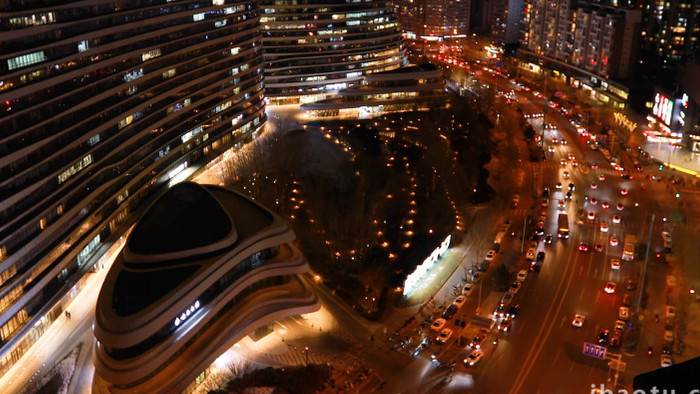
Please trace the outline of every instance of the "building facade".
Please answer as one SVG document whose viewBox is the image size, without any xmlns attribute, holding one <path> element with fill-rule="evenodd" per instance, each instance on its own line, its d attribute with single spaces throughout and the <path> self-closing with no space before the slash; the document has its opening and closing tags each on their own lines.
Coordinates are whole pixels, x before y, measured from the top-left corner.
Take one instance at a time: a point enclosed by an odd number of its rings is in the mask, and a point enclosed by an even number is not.
<svg viewBox="0 0 700 394">
<path fill-rule="evenodd" d="M 84 274 L 95 267 L 96 260 L 125 229 L 144 201 L 163 189 L 172 177 L 222 153 L 226 149 L 254 138 L 265 122 L 263 91 L 263 62 L 257 1 L 204 0 L 92 2 L 81 7 L 61 1 L 9 1 L 2 2 L 0 61 L 0 128 L 3 132 L 0 141 L 0 372 L 6 372 L 63 311 L 64 306 L 81 286 Z"/>
<path fill-rule="evenodd" d="M 515 44 L 519 42 L 520 38 L 520 26 L 523 8 L 523 0 L 491 0 L 487 2 L 488 6 L 487 17 L 490 35 L 496 44 L 502 46 L 508 44 Z"/>
<path fill-rule="evenodd" d="M 272 103 L 285 104 L 311 102 L 329 97 L 340 89 L 359 84 L 365 74 L 395 69 L 407 64 L 401 28 L 389 1 L 332 2 L 325 0 L 260 0 L 264 55 L 266 95 Z"/>
<path fill-rule="evenodd" d="M 697 55 L 700 48 L 700 5 L 699 1 L 685 0 L 672 1 L 656 0 L 648 0 L 644 6 L 644 20 L 642 34 L 642 45 L 645 51 L 645 60 L 650 62 L 655 66 L 659 66 L 670 69 L 675 69 L 684 59 L 691 58 Z"/>
<path fill-rule="evenodd" d="M 399 0 L 394 2 L 397 14 L 403 30 L 407 37 L 413 39 L 442 40 L 447 38 L 464 37 L 470 32 L 471 0 Z"/>
<path fill-rule="evenodd" d="M 281 318 L 317 311 L 321 304 L 308 284 L 299 276 L 309 271 L 309 267 L 300 251 L 293 244 L 295 233 L 282 218 L 239 193 L 217 186 L 184 182 L 173 186 L 148 209 L 135 225 L 122 251 L 106 277 L 97 302 L 94 333 L 96 338 L 94 393 L 135 392 L 182 392 L 200 382 L 211 364 L 224 352 L 244 337 Z"/>
<path fill-rule="evenodd" d="M 564 74 L 572 85 L 578 86 L 582 83 L 591 90 L 591 94 L 605 102 L 610 102 L 617 106 L 625 107 L 629 90 L 614 81 L 630 78 L 634 71 L 640 34 L 642 11 L 638 9 L 604 4 L 591 1 L 572 1 L 526 0 L 523 8 L 520 55 L 533 65 L 528 68 L 538 70 L 543 65 Z"/>
</svg>

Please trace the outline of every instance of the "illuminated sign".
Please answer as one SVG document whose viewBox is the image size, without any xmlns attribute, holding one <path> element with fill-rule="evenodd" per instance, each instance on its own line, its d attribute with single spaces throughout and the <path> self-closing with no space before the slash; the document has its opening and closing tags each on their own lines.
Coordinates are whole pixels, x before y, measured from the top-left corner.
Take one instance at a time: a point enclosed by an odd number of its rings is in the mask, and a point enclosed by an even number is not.
<svg viewBox="0 0 700 394">
<path fill-rule="evenodd" d="M 681 107 L 679 113 L 679 122 L 681 126 L 685 126 L 686 111 L 688 107 L 688 99 L 689 101 L 688 95 L 684 93 L 682 96 L 681 101 Z"/>
<path fill-rule="evenodd" d="M 444 254 L 449 248 L 451 240 L 451 235 L 448 235 L 439 247 L 438 247 L 417 267 L 413 273 L 409 274 L 405 280 L 403 294 L 407 295 L 414 289 L 421 279 L 428 271 Z"/>
<path fill-rule="evenodd" d="M 652 109 L 652 113 L 660 119 L 665 125 L 670 126 L 671 120 L 672 118 L 674 102 L 661 94 L 657 93 L 654 100 L 654 104 Z"/>
</svg>

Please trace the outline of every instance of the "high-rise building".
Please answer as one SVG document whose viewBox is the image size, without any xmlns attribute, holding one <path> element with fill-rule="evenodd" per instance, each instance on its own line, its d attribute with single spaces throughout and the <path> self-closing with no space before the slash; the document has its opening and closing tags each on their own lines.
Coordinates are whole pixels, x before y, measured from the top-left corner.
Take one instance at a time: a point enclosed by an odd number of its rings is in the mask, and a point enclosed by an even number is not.
<svg viewBox="0 0 700 394">
<path fill-rule="evenodd" d="M 341 89 L 359 84 L 365 74 L 395 69 L 407 64 L 406 53 L 399 23 L 388 1 L 343 2 L 324 0 L 260 0 L 265 70 L 265 92 L 270 101 L 279 104 L 311 102 L 326 98 Z"/>
<path fill-rule="evenodd" d="M 403 29 L 406 33 L 408 38 L 415 39 L 442 40 L 447 38 L 462 37 L 469 33 L 471 9 L 471 0 L 400 0 L 396 2 L 397 13 Z"/>
<path fill-rule="evenodd" d="M 489 33 L 491 37 L 497 45 L 514 44 L 518 43 L 520 38 L 520 24 L 522 16 L 523 6 L 523 0 L 492 0 L 487 2 L 487 21 L 489 28 Z"/>
<path fill-rule="evenodd" d="M 122 251 L 107 275 L 96 305 L 95 332 L 96 339 L 94 392 L 175 393 L 196 386 L 209 373 L 209 367 L 219 356 L 245 336 L 261 337 L 273 330 L 268 324 L 284 317 L 318 311 L 320 303 L 309 284 L 299 277 L 310 269 L 301 252 L 294 245 L 295 233 L 282 218 L 242 194 L 217 186 L 184 182 L 173 186 L 152 205 L 137 222 L 127 240 Z"/>
<path fill-rule="evenodd" d="M 263 62 L 257 1 L 189 0 L 174 2 L 166 0 L 73 3 L 53 0 L 7 1 L 0 3 L 0 95 L 0 271 L 0 372 L 5 372 L 63 311 L 65 305 L 81 286 L 84 274 L 95 267 L 96 260 L 134 219 L 132 213 L 180 172 L 256 136 L 265 121 L 263 90 Z"/>
<path fill-rule="evenodd" d="M 624 106 L 627 99 L 628 90 L 613 81 L 631 77 L 637 54 L 641 16 L 641 10 L 607 4 L 595 1 L 581 1 L 525 0 L 522 17 L 521 47 L 520 52 L 523 57 L 533 62 L 541 64 L 547 63 L 567 77 L 576 79 L 576 83 L 583 80 L 599 99 Z M 540 66 L 532 66 L 536 71 Z"/>
<path fill-rule="evenodd" d="M 645 51 L 645 57 L 642 61 L 648 61 L 653 69 L 659 66 L 674 70 L 684 59 L 697 56 L 700 45 L 700 2 L 691 0 L 668 1 L 658 0 L 648 0 L 644 6 L 644 20 L 642 34 L 643 40 L 642 45 Z"/>
</svg>

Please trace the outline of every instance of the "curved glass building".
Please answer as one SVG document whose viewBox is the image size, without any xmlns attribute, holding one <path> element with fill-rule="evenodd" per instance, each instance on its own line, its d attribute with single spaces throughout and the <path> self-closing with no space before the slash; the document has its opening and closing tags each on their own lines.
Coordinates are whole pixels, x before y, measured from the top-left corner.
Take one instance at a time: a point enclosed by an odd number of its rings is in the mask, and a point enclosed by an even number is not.
<svg viewBox="0 0 700 394">
<path fill-rule="evenodd" d="M 402 37 L 402 33 L 393 10 L 388 1 L 353 0 L 336 1 L 324 0 L 260 0 L 261 26 L 263 37 L 266 95 L 271 103 L 284 104 L 311 102 L 326 98 L 341 89 L 358 85 L 366 74 L 395 69 L 408 64 Z"/>
<path fill-rule="evenodd" d="M 302 254 L 292 243 L 295 233 L 283 219 L 241 194 L 221 187 L 185 182 L 173 186 L 150 207 L 134 227 L 120 255 L 107 275 L 96 305 L 95 334 L 97 341 L 95 349 L 96 374 L 92 392 L 180 392 L 197 383 L 199 377 L 223 352 L 256 329 L 279 318 L 317 311 L 321 306 L 310 286 L 298 276 L 310 270 Z"/>
<path fill-rule="evenodd" d="M 81 285 L 81 279 L 94 265 L 97 258 L 128 226 L 143 203 L 179 173 L 189 171 L 232 146 L 254 138 L 265 121 L 263 93 L 263 63 L 257 2 L 252 0 L 99 0 L 87 2 L 47 0 L 8 0 L 0 3 L 0 238 L 0 372 L 5 372 L 62 312 L 65 304 Z"/>
</svg>

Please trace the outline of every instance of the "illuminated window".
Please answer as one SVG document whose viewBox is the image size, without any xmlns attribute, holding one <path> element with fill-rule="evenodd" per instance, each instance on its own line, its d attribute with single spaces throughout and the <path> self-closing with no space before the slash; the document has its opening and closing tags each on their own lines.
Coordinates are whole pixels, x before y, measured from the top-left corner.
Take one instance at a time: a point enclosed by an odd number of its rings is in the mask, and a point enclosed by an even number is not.
<svg viewBox="0 0 700 394">
<path fill-rule="evenodd" d="M 57 207 L 57 213 L 58 215 L 62 215 L 64 212 L 64 208 L 62 204 L 58 206 Z"/>
<path fill-rule="evenodd" d="M 40 227 L 43 231 L 46 227 L 47 225 L 47 222 L 45 218 L 41 218 L 39 222 L 40 226 Z"/>
<path fill-rule="evenodd" d="M 10 70 L 12 70 L 24 67 L 45 61 L 47 58 L 43 51 L 36 52 L 11 58 L 7 60 L 8 68 Z"/>
</svg>

